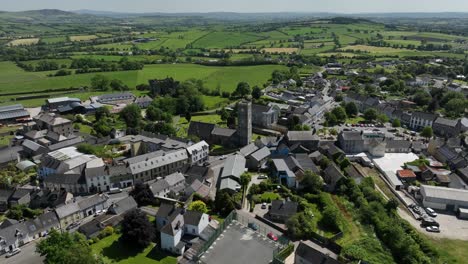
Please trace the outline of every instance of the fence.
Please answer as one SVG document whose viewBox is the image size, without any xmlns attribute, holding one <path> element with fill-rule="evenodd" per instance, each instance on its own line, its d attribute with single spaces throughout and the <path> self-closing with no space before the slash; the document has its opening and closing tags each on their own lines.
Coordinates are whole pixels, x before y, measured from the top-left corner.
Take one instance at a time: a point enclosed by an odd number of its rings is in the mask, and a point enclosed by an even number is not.
<svg viewBox="0 0 468 264">
<path fill-rule="evenodd" d="M 198 263 L 203 263 L 200 259 L 201 255 L 209 249 L 214 242 L 219 236 L 229 225 L 236 217 L 237 214 L 236 211 L 232 211 L 224 220 L 219 226 L 215 233 L 209 238 L 207 242 L 203 244 L 203 246 L 197 251 L 196 256 L 196 260 L 198 260 Z"/>
<path fill-rule="evenodd" d="M 273 253 L 273 259 L 272 264 L 284 264 L 287 257 L 294 252 L 294 243 L 293 245 L 292 243 L 281 249 L 280 248 L 276 249 Z"/>
</svg>

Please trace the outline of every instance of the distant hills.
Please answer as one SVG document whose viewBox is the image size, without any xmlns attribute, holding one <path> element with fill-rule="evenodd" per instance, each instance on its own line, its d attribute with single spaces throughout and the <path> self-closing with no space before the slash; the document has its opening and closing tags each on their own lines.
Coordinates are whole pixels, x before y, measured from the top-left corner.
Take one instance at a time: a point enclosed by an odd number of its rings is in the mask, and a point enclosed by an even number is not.
<svg viewBox="0 0 468 264">
<path fill-rule="evenodd" d="M 419 19 L 442 18 L 448 19 L 455 18 L 459 18 L 464 19 L 468 18 L 468 13 L 457 12 L 433 13 L 367 13 L 349 14 L 337 13 L 315 12 L 303 12 L 251 13 L 219 12 L 197 13 L 166 13 L 160 12 L 138 13 L 114 12 L 105 11 L 87 10 L 66 11 L 55 9 L 45 9 L 41 10 L 36 10 L 16 12 L 12 12 L 0 11 L 0 20 L 11 22 L 34 23 L 91 23 L 129 20 L 141 18 L 161 17 L 182 18 L 201 18 L 220 21 L 267 21 L 292 20 L 314 18 L 326 18 L 339 17 L 362 18 L 368 19 L 377 18 L 385 19 L 394 18 L 414 18 Z"/>
</svg>

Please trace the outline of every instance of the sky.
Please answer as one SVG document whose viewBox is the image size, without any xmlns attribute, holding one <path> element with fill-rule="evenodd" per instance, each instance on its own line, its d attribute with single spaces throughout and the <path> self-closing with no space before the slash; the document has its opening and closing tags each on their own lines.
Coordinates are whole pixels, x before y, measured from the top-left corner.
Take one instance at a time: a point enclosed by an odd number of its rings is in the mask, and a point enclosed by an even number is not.
<svg viewBox="0 0 468 264">
<path fill-rule="evenodd" d="M 246 13 L 261 12 L 322 12 L 345 13 L 404 12 L 468 12 L 468 0 L 422 0 L 0 0 L 0 10 L 9 11 L 19 11 L 41 9 L 58 9 L 70 11 L 84 9 L 104 11 L 125 12 L 134 12 L 138 13 L 149 12 L 166 12 L 170 13 L 179 12 L 216 12 L 220 11 L 229 12 L 242 12 Z"/>
</svg>

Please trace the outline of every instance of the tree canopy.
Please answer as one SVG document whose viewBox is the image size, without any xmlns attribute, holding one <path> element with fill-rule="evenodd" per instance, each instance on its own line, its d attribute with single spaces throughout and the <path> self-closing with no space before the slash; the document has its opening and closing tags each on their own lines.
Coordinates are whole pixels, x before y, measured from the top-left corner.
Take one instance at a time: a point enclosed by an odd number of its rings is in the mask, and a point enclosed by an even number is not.
<svg viewBox="0 0 468 264">
<path fill-rule="evenodd" d="M 122 234 L 121 239 L 124 243 L 130 246 L 134 246 L 143 249 L 149 246 L 152 241 L 155 237 L 155 230 L 153 225 L 148 219 L 147 215 L 139 209 L 134 209 L 126 214 L 122 222 L 122 226 L 121 230 Z"/>
</svg>

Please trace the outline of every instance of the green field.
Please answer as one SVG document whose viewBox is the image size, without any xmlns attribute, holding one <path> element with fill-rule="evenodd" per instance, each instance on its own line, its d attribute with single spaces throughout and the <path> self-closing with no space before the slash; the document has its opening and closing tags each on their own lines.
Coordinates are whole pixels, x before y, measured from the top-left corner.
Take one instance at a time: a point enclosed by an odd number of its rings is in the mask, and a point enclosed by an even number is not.
<svg viewBox="0 0 468 264">
<path fill-rule="evenodd" d="M 168 65 L 146 65 L 143 70 L 137 71 L 105 72 L 101 74 L 113 79 L 119 79 L 132 88 L 139 84 L 146 83 L 151 79 L 171 77 L 181 81 L 193 78 L 197 78 L 203 80 L 209 89 L 214 89 L 219 86 L 222 91 L 227 91 L 232 92 L 240 81 L 246 81 L 252 86 L 257 85 L 262 86 L 270 78 L 271 74 L 274 70 L 279 70 L 286 69 L 286 66 L 274 65 L 251 66 L 235 67 L 218 67 L 204 66 L 192 64 L 172 64 Z M 84 74 L 56 77 L 46 77 L 51 72 L 26 72 L 18 67 L 12 62 L 0 62 L 0 93 L 5 93 L 35 91 L 73 87 L 89 86 L 91 78 L 97 73 Z M 0 99 L 4 102 L 16 96 L 4 96 Z M 220 101 L 212 101 L 210 107 L 220 103 Z M 44 98 L 39 101 L 43 102 Z"/>
<path fill-rule="evenodd" d="M 193 43 L 193 47 L 200 48 L 224 48 L 235 47 L 262 39 L 263 38 L 252 33 L 240 32 L 212 32 L 199 39 Z"/>
<path fill-rule="evenodd" d="M 173 264 L 177 263 L 176 257 L 170 256 L 163 252 L 156 246 L 152 243 L 149 247 L 140 252 L 130 249 L 129 247 L 122 244 L 118 240 L 120 236 L 119 234 L 114 234 L 110 236 L 105 238 L 104 238 L 96 243 L 91 245 L 92 251 L 96 254 L 103 254 L 105 263 L 134 264 L 138 264 L 142 263 L 149 264 Z"/>
</svg>

